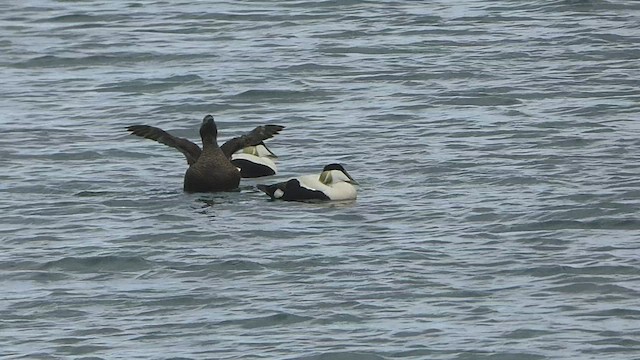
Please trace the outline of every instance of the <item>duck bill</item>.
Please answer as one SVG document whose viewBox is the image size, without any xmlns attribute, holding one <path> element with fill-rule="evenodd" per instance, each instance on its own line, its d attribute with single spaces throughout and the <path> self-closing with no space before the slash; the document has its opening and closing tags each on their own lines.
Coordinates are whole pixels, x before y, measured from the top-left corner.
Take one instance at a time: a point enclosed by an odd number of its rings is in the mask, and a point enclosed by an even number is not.
<svg viewBox="0 0 640 360">
<path fill-rule="evenodd" d="M 202 125 L 208 125 L 210 126 L 214 124 L 214 120 L 213 116 L 209 115 L 206 115 L 203 120 L 202 123 Z"/>
<path fill-rule="evenodd" d="M 276 155 L 263 143 L 264 144 L 261 144 L 267 152 L 267 153 L 269 153 L 264 156 L 271 158 L 276 159 L 279 157 Z"/>
<path fill-rule="evenodd" d="M 345 170 L 344 173 L 349 179 L 348 183 L 355 185 L 359 185 L 359 184 L 356 180 L 352 178 L 350 174 Z"/>
</svg>

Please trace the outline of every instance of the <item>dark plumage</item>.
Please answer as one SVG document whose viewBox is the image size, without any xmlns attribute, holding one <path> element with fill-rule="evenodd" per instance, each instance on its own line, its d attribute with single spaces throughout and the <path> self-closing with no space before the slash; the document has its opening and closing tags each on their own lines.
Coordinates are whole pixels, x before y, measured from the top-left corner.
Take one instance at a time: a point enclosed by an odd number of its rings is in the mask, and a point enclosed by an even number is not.
<svg viewBox="0 0 640 360">
<path fill-rule="evenodd" d="M 184 154 L 189 165 L 184 177 L 184 191 L 191 192 L 214 192 L 234 190 L 238 187 L 241 175 L 237 167 L 230 162 L 231 154 L 247 146 L 253 146 L 279 133 L 285 127 L 278 125 L 266 125 L 257 127 L 247 134 L 229 140 L 219 147 L 217 141 L 217 128 L 214 119 L 210 114 L 203 119 L 200 131 L 203 147 L 202 149 L 197 145 L 187 139 L 176 137 L 159 128 L 145 125 L 133 125 L 126 128 L 134 135 L 157 141 L 176 149 Z"/>
<path fill-rule="evenodd" d="M 278 199 L 286 201 L 297 201 L 320 200 L 330 200 L 330 197 L 321 191 L 304 187 L 301 183 L 299 179 L 290 179 L 290 180 L 283 182 L 270 185 L 258 184 L 257 188 L 267 194 L 273 199 Z"/>
</svg>

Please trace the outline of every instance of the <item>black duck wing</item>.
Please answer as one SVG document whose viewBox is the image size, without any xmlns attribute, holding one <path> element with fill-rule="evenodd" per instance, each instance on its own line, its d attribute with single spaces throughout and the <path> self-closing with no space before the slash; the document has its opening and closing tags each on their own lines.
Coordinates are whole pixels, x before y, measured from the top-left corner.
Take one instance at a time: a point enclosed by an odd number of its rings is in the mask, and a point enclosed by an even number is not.
<svg viewBox="0 0 640 360">
<path fill-rule="evenodd" d="M 188 139 L 176 137 L 159 128 L 146 125 L 133 125 L 126 128 L 134 135 L 153 140 L 174 148 L 178 150 L 184 154 L 189 165 L 195 163 L 201 154 L 201 150 L 198 145 L 188 140 Z"/>
<path fill-rule="evenodd" d="M 264 140 L 268 139 L 279 133 L 285 127 L 280 125 L 265 125 L 257 127 L 250 132 L 239 137 L 233 138 L 226 142 L 220 147 L 227 158 L 231 158 L 232 154 L 241 149 L 248 146 L 253 146 L 258 144 Z"/>
<path fill-rule="evenodd" d="M 271 197 L 271 199 L 280 199 L 286 201 L 303 201 L 326 200 L 331 200 L 326 194 L 321 191 L 312 189 L 305 186 L 302 186 L 299 179 L 291 179 L 287 181 L 270 185 L 257 184 L 256 187 Z"/>
</svg>

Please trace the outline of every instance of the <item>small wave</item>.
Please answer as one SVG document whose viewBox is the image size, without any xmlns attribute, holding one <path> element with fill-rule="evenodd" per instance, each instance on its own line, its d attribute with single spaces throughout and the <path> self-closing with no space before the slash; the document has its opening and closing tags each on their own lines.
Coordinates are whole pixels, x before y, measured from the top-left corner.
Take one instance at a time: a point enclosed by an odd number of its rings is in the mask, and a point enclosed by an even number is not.
<svg viewBox="0 0 640 360">
<path fill-rule="evenodd" d="M 166 78 L 152 79 L 138 79 L 130 81 L 115 83 L 108 83 L 97 87 L 96 91 L 101 92 L 124 92 L 128 93 L 135 92 L 156 92 L 171 89 L 180 86 L 202 83 L 202 78 L 196 75 L 177 75 Z"/>
<path fill-rule="evenodd" d="M 35 57 L 25 61 L 12 64 L 18 68 L 44 68 L 67 67 L 83 66 L 87 67 L 92 65 L 109 64 L 115 63 L 119 60 L 117 56 L 103 55 L 95 55 L 77 58 L 66 57 L 62 57 L 51 55 L 47 55 L 43 56 Z"/>
<path fill-rule="evenodd" d="M 60 28 L 60 30 L 77 30 L 92 29 L 96 28 L 109 27 L 108 23 L 104 22 L 100 23 L 96 23 L 90 22 L 92 23 L 79 23 L 75 25 L 65 26 Z"/>
<path fill-rule="evenodd" d="M 513 98 L 504 97 L 489 95 L 487 96 L 458 96 L 452 97 L 448 99 L 441 99 L 434 102 L 435 104 L 446 105 L 456 105 L 479 106 L 506 106 L 517 105 L 522 104 L 520 100 Z"/>
<path fill-rule="evenodd" d="M 529 231 L 552 230 L 575 229 L 623 230 L 636 230 L 640 229 L 640 219 L 618 219 L 612 218 L 610 219 L 598 219 L 585 221 L 573 220 L 554 220 L 542 221 L 525 224 L 514 225 L 510 229 L 510 231 Z"/>
<path fill-rule="evenodd" d="M 547 292 L 577 294 L 600 294 L 608 296 L 621 295 L 637 297 L 639 292 L 623 286 L 607 284 L 598 284 L 591 282 L 586 282 L 584 283 L 576 283 L 562 286 L 548 287 L 542 291 Z"/>
<path fill-rule="evenodd" d="M 12 66 L 19 69 L 42 68 L 88 68 L 94 66 L 116 66 L 120 64 L 150 63 L 165 62 L 176 60 L 180 60 L 185 55 L 160 55 L 153 53 L 143 53 L 127 52 L 117 53 L 111 52 L 110 55 L 92 55 L 80 57 L 67 57 L 51 55 L 37 56 L 21 62 L 13 63 Z"/>
<path fill-rule="evenodd" d="M 252 89 L 240 93 L 235 96 L 242 97 L 279 97 L 290 96 L 295 95 L 300 96 L 304 94 L 304 92 L 297 91 L 291 90 L 280 90 L 272 89 L 274 90 L 266 89 Z"/>
<path fill-rule="evenodd" d="M 597 317 L 612 318 L 616 317 L 621 318 L 640 319 L 640 310 L 624 308 L 612 308 L 614 309 L 600 310 L 594 311 L 581 314 L 583 316 L 590 316 Z"/>
<path fill-rule="evenodd" d="M 92 345 L 81 345 L 77 346 L 73 345 L 66 345 L 62 346 L 57 346 L 56 351 L 64 354 L 73 355 L 82 355 L 89 354 L 102 351 L 110 350 L 110 347 L 106 346 Z M 98 357 L 91 357 L 92 360 L 99 359 L 103 359 Z"/>
<path fill-rule="evenodd" d="M 122 256 L 108 255 L 109 256 L 77 257 L 67 257 L 57 260 L 45 263 L 42 267 L 44 269 L 60 269 L 68 271 L 81 272 L 115 272 L 138 271 L 150 268 L 150 263 L 142 257 L 134 256 Z"/>
<path fill-rule="evenodd" d="M 349 314 L 345 314 L 339 313 L 341 314 L 333 314 L 325 318 L 315 320 L 314 323 L 324 325 L 328 324 L 345 323 L 352 324 L 361 323 L 365 322 L 365 318 Z"/>
<path fill-rule="evenodd" d="M 345 71 L 349 69 L 349 68 L 345 66 L 331 65 L 325 65 L 313 63 L 305 63 L 301 64 L 292 65 L 284 67 L 284 69 L 293 72 L 307 72 L 324 71 L 328 70 L 335 71 Z"/>
<path fill-rule="evenodd" d="M 63 309 L 61 310 L 56 310 L 44 312 L 39 315 L 43 318 L 58 318 L 63 319 L 82 318 L 90 314 L 86 311 L 75 310 L 69 309 Z"/>
<path fill-rule="evenodd" d="M 229 320 L 218 323 L 220 325 L 237 325 L 246 329 L 251 329 L 275 326 L 279 326 L 293 324 L 306 321 L 313 319 L 312 317 L 295 315 L 289 313 L 281 312 L 276 314 L 266 316 L 244 319 Z"/>
<path fill-rule="evenodd" d="M 270 89 L 251 89 L 235 95 L 234 97 L 241 99 L 250 99 L 251 101 L 262 100 L 273 102 L 279 102 L 286 103 L 315 100 L 329 96 L 326 92 L 316 90 L 312 91 L 298 91 L 294 90 Z"/>
<path fill-rule="evenodd" d="M 91 22 L 102 21 L 102 17 L 84 14 L 71 14 L 69 15 L 64 15 L 56 16 L 46 19 L 39 19 L 38 22 L 48 21 L 49 22 Z"/>
<path fill-rule="evenodd" d="M 214 103 L 200 104 L 179 104 L 163 105 L 152 108 L 149 112 L 151 114 L 159 114 L 163 115 L 172 114 L 180 114 L 181 117 L 185 114 L 204 114 L 213 113 L 214 115 L 233 108 L 235 107 L 227 103 Z M 199 120 L 201 119 L 194 119 L 194 123 Z"/>
<path fill-rule="evenodd" d="M 575 282 L 575 276 L 585 275 L 592 276 L 604 276 L 627 275 L 631 275 L 637 273 L 638 269 L 632 266 L 624 266 L 620 265 L 616 266 L 610 265 L 585 266 L 581 267 L 565 265 L 545 265 L 543 266 L 522 268 L 510 270 L 501 270 L 496 273 L 504 275 L 528 276 L 540 278 L 555 277 L 561 275 L 567 276 L 568 281 Z"/>
<path fill-rule="evenodd" d="M 111 327 L 93 327 L 91 328 L 75 330 L 73 333 L 74 336 L 84 337 L 89 336 L 94 336 L 98 335 L 101 336 L 113 334 L 117 334 L 122 333 L 122 330 L 117 328 Z"/>
<path fill-rule="evenodd" d="M 505 338 L 514 339 L 527 339 L 536 338 L 542 336 L 553 334 L 553 332 L 545 330 L 520 328 L 515 330 L 511 331 L 504 335 Z"/>
<path fill-rule="evenodd" d="M 52 282 L 62 281 L 68 279 L 69 276 L 61 272 L 43 271 L 21 271 L 19 272 L 9 273 L 5 273 L 6 279 L 25 281 L 34 281 L 43 283 Z"/>
<path fill-rule="evenodd" d="M 85 191 L 80 191 L 74 194 L 74 196 L 81 197 L 99 197 L 101 198 L 107 196 L 112 196 L 121 194 L 120 192 L 110 191 L 101 191 L 83 190 Z"/>
<path fill-rule="evenodd" d="M 213 270 L 258 270 L 265 269 L 263 265 L 259 263 L 247 260 L 227 260 L 216 264 L 215 263 L 212 267 Z"/>
<path fill-rule="evenodd" d="M 156 299 L 149 299 L 146 304 L 150 310 L 144 311 L 140 314 L 146 315 L 171 311 L 168 309 L 196 307 L 203 307 L 208 306 L 213 307 L 218 306 L 222 306 L 233 303 L 234 299 L 223 298 L 219 298 L 208 296 L 196 296 L 189 294 L 191 295 L 164 296 Z"/>
<path fill-rule="evenodd" d="M 384 360 L 388 358 L 374 353 L 366 352 L 354 352 L 350 351 L 342 352 L 337 352 L 325 352 L 317 354 L 295 358 L 295 360 L 325 360 L 329 359 L 334 360 Z"/>
</svg>

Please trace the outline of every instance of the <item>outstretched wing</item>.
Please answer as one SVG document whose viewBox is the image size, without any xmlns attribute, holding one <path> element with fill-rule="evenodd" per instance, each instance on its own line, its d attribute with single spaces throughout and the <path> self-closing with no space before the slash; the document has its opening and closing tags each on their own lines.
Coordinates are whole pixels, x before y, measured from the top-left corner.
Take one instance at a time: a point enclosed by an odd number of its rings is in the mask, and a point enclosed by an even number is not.
<svg viewBox="0 0 640 360">
<path fill-rule="evenodd" d="M 265 125 L 257 127 L 250 132 L 242 136 L 230 139 L 221 146 L 220 147 L 227 158 L 231 158 L 232 154 L 241 149 L 248 146 L 253 146 L 258 144 L 262 141 L 270 138 L 279 133 L 285 127 L 278 125 Z"/>
<path fill-rule="evenodd" d="M 176 137 L 159 128 L 145 125 L 133 125 L 126 128 L 133 134 L 145 138 L 150 139 L 174 148 L 178 150 L 184 154 L 189 165 L 195 163 L 201 154 L 201 150 L 199 146 L 187 139 Z"/>
</svg>

